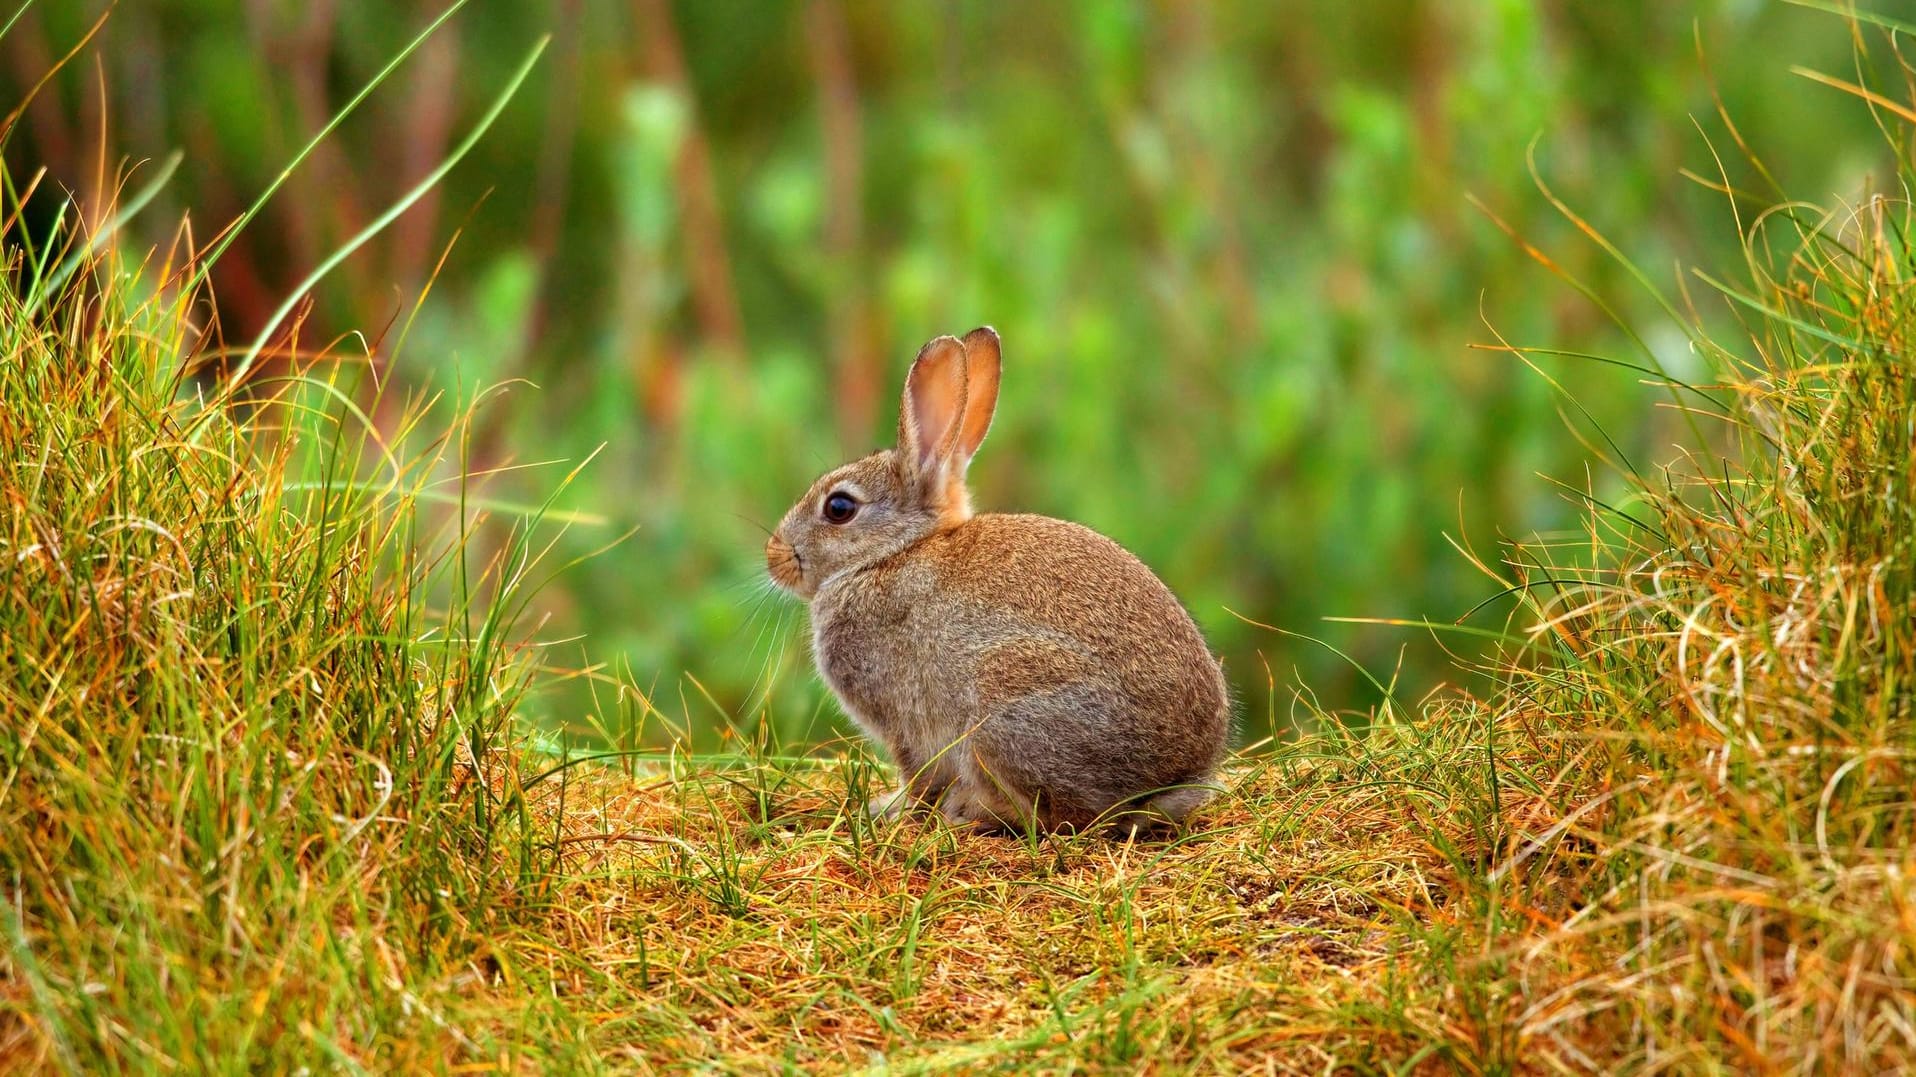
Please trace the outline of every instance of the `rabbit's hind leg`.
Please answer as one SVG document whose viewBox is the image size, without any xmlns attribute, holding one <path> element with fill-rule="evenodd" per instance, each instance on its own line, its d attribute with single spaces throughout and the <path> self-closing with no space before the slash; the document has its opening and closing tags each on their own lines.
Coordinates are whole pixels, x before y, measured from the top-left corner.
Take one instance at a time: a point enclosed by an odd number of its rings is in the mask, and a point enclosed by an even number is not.
<svg viewBox="0 0 1916 1077">
<path fill-rule="evenodd" d="M 1015 790 L 994 775 L 976 759 L 968 757 L 940 802 L 940 810 L 947 820 L 956 825 L 967 825 L 980 832 L 1001 834 L 1022 831 L 1034 815 L 1035 805 L 1031 798 Z"/>
<path fill-rule="evenodd" d="M 910 813 L 926 810 L 938 804 L 956 777 L 955 768 L 950 760 L 942 755 L 928 758 L 900 739 L 888 745 L 898 770 L 899 786 L 891 790 L 871 797 L 866 809 L 876 818 L 894 819 Z"/>
</svg>

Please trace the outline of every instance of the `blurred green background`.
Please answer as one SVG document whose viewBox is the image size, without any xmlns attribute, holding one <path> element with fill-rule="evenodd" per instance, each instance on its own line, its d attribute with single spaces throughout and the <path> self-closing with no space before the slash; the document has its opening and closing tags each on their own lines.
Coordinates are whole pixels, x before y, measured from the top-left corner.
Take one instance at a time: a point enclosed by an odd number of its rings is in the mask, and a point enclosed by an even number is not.
<svg viewBox="0 0 1916 1077">
<path fill-rule="evenodd" d="M 1681 333 L 1656 331 L 1651 298 L 1554 209 L 1530 170 L 1674 294 L 1680 262 L 1740 262 L 1726 201 L 1681 174 L 1718 175 L 1713 143 L 1737 186 L 1767 192 L 1714 112 L 1713 92 L 1788 190 L 1857 195 L 1883 155 L 1867 112 L 1789 68 L 1845 73 L 1853 61 L 1843 19 L 1778 3 L 1465 0 L 1389 3 L 696 3 L 472 0 L 307 162 L 217 267 L 221 335 L 242 346 L 303 275 L 445 157 L 540 34 L 553 46 L 498 124 L 441 188 L 319 286 L 299 341 L 367 355 L 400 385 L 454 393 L 524 378 L 485 402 L 474 467 L 541 464 L 489 480 L 494 495 L 532 499 L 603 444 L 564 504 L 608 520 L 566 533 L 554 564 L 632 536 L 562 575 L 541 597 L 550 662 L 626 676 L 658 704 L 645 737 L 770 725 L 790 744 L 844 731 L 809 671 L 800 609 L 762 590 L 762 534 L 818 471 L 888 441 L 904 365 L 928 336 L 993 323 L 1006 341 L 1000 417 L 972 470 L 977 504 L 1076 518 L 1130 546 L 1181 594 L 1227 661 L 1252 739 L 1289 721 L 1298 680 L 1331 709 L 1365 707 L 1377 690 L 1339 656 L 1232 615 L 1320 637 L 1416 697 L 1456 673 L 1428 633 L 1322 620 L 1335 615 L 1452 620 L 1498 589 L 1448 539 L 1495 558 L 1497 540 L 1565 526 L 1576 505 L 1538 472 L 1582 486 L 1596 437 L 1540 376 L 1473 344 L 1507 340 L 1645 360 L 1593 304 L 1524 253 L 1485 209 L 1641 326 L 1646 347 L 1677 377 L 1705 376 Z M 171 0 L 123 4 L 23 116 L 6 153 L 17 178 L 39 166 L 95 215 L 119 163 L 184 151 L 182 170 L 143 216 L 142 242 L 160 242 L 184 213 L 201 243 L 238 214 L 339 106 L 439 11 L 431 4 Z M 1641 468 L 1669 458 L 1674 437 L 1663 394 L 1616 367 L 1564 359 L 1547 367 Z M 101 2 L 35 5 L 2 42 L 10 102 L 85 38 Z M 575 678 L 539 698 L 548 722 L 590 735 L 631 736 L 632 698 Z M 397 362 L 391 345 L 457 232 Z M 1720 300 L 1692 291 L 1706 315 L 1729 317 Z"/>
</svg>

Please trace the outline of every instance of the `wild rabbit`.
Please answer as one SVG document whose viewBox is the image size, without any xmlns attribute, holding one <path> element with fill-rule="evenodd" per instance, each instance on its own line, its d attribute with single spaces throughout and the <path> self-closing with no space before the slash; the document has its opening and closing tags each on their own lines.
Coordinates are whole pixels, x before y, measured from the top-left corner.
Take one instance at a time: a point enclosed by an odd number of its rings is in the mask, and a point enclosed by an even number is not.
<svg viewBox="0 0 1916 1077">
<path fill-rule="evenodd" d="M 783 589 L 810 602 L 815 664 L 850 716 L 887 749 L 900 771 L 902 787 L 871 805 L 877 814 L 936 807 L 950 819 L 988 829 L 1110 827 L 1118 832 L 1179 821 L 1208 797 L 1230 733 L 1230 704 L 1221 670 L 1187 611 L 1146 565 L 1108 538 L 1074 523 L 1034 515 L 972 514 L 963 477 L 993 418 L 1001 370 L 999 337 L 983 326 L 960 340 L 942 335 L 922 348 L 906 377 L 896 445 L 822 475 L 787 514 L 765 548 L 769 575 Z"/>
</svg>

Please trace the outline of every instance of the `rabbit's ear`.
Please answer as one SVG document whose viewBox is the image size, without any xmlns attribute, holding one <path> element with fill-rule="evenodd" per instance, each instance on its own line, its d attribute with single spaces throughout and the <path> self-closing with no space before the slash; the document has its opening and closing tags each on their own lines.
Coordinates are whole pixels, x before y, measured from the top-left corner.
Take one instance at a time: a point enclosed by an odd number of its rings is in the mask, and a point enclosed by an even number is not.
<svg viewBox="0 0 1916 1077">
<path fill-rule="evenodd" d="M 998 395 L 1001 365 L 1000 342 L 997 333 L 990 326 L 982 326 L 969 332 L 963 340 L 965 360 L 965 393 L 963 415 L 958 436 L 959 467 L 960 472 L 980 447 L 991 424 Z"/>
<path fill-rule="evenodd" d="M 966 388 L 966 345 L 951 336 L 941 336 L 927 343 L 914 360 L 906 381 L 899 421 L 899 451 L 921 477 L 930 478 L 946 464 L 957 443 L 965 410 Z"/>
</svg>

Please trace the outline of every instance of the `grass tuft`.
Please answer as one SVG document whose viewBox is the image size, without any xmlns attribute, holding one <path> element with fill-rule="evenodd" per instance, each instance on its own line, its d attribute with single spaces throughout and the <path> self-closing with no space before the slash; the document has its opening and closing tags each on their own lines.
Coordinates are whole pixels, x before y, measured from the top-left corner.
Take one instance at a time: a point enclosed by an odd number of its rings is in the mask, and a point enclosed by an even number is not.
<svg viewBox="0 0 1916 1077">
<path fill-rule="evenodd" d="M 489 1037 L 454 1023 L 464 984 L 485 977 L 485 938 L 544 894 L 552 860 L 527 832 L 513 711 L 527 680 L 507 622 L 523 541 L 475 545 L 479 516 L 425 514 L 419 503 L 455 469 L 464 418 L 432 431 L 427 401 L 408 406 L 385 443 L 368 432 L 350 401 L 355 368 L 334 362 L 264 377 L 241 414 L 199 406 L 193 293 L 175 287 L 193 268 L 177 251 L 134 265 L 76 244 L 64 283 L 46 279 L 56 262 L 9 235 L 0 291 L 0 765 L 0 1065 L 81 1069 L 284 1069 L 316 1061 L 405 1067 L 460 1051 L 489 1054 Z"/>
</svg>

